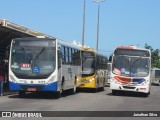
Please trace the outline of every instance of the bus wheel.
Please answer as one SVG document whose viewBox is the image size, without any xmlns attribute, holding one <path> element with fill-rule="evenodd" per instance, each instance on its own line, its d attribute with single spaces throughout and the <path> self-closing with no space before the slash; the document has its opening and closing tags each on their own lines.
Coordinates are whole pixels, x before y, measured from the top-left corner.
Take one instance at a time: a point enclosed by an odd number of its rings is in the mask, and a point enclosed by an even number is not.
<svg viewBox="0 0 160 120">
<path fill-rule="evenodd" d="M 76 81 L 75 79 L 73 88 L 72 93 L 75 94 L 76 94 L 77 90 Z"/>
<path fill-rule="evenodd" d="M 56 93 L 56 97 L 59 98 L 62 96 L 63 90 L 61 86 L 60 91 L 57 91 Z"/>
<path fill-rule="evenodd" d="M 56 98 L 60 98 L 61 96 L 61 94 L 59 90 L 57 93 L 56 91 Z"/>
<path fill-rule="evenodd" d="M 24 97 L 26 93 L 25 91 L 19 91 L 18 93 L 20 97 Z"/>
<path fill-rule="evenodd" d="M 57 90 L 56 97 L 59 98 L 62 96 L 64 89 L 64 76 L 61 83 L 60 90 L 58 92 Z"/>
<path fill-rule="evenodd" d="M 96 87 L 94 91 L 94 92 L 98 92 L 99 90 L 99 81 L 97 81 Z"/>
<path fill-rule="evenodd" d="M 143 93 L 144 98 L 145 97 L 148 97 L 150 93 Z"/>
<path fill-rule="evenodd" d="M 105 87 L 105 78 L 104 78 L 102 90 L 102 91 L 106 90 L 104 89 Z"/>
<path fill-rule="evenodd" d="M 112 95 L 117 95 L 118 93 L 118 91 L 116 90 L 112 90 Z"/>
<path fill-rule="evenodd" d="M 105 90 L 104 86 L 100 89 L 103 91 Z"/>
</svg>

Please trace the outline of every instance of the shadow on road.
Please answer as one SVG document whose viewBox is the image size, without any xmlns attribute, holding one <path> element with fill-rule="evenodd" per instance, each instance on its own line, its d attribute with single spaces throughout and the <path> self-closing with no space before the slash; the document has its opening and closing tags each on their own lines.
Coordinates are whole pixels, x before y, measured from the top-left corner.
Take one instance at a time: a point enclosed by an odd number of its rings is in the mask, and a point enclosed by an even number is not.
<svg viewBox="0 0 160 120">
<path fill-rule="evenodd" d="M 58 94 L 57 93 L 51 92 L 27 92 L 25 95 L 21 96 L 19 96 L 17 92 L 17 94 L 12 94 L 7 97 L 11 98 L 24 99 L 59 99 L 60 97 L 56 95 Z M 69 90 L 68 90 L 64 91 L 64 93 L 60 96 L 63 97 L 65 97 L 73 95 L 73 93 Z M 76 94 L 78 94 L 77 92 Z"/>
<path fill-rule="evenodd" d="M 137 97 L 146 98 L 146 95 L 142 93 L 131 92 L 125 91 L 116 91 L 118 92 L 114 95 L 111 93 L 106 94 L 109 96 L 114 96 L 117 97 L 115 96 L 128 97 Z"/>
<path fill-rule="evenodd" d="M 103 88 L 96 89 L 90 88 L 80 88 L 79 87 L 78 92 L 89 93 L 93 93 L 100 92 L 104 91 Z"/>
</svg>

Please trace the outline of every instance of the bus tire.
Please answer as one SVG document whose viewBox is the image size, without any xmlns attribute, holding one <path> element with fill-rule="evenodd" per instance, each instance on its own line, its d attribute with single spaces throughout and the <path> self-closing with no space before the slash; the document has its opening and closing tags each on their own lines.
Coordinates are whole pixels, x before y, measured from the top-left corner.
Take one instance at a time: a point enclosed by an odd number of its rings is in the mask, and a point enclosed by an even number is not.
<svg viewBox="0 0 160 120">
<path fill-rule="evenodd" d="M 77 90 L 77 85 L 76 87 L 77 83 L 76 79 L 75 79 L 73 88 L 72 93 L 72 94 L 76 94 Z"/>
<path fill-rule="evenodd" d="M 19 91 L 18 93 L 19 97 L 24 97 L 26 93 L 25 91 Z"/>
<path fill-rule="evenodd" d="M 106 88 L 102 87 L 102 91 L 106 90 L 104 89 Z"/>
<path fill-rule="evenodd" d="M 145 97 L 148 97 L 150 93 L 143 93 L 144 98 Z"/>
<path fill-rule="evenodd" d="M 105 87 L 105 79 L 104 77 L 103 84 L 102 91 L 106 90 L 104 89 Z"/>
<path fill-rule="evenodd" d="M 60 91 L 57 91 L 56 94 L 56 98 L 61 98 L 61 94 Z"/>
<path fill-rule="evenodd" d="M 97 79 L 96 87 L 94 91 L 95 92 L 99 92 L 99 81 Z"/>
<path fill-rule="evenodd" d="M 112 95 L 117 95 L 118 93 L 118 91 L 116 90 L 112 90 Z"/>
<path fill-rule="evenodd" d="M 63 76 L 60 88 L 60 90 L 56 92 L 56 97 L 58 98 L 62 97 L 62 95 L 64 91 L 64 84 L 65 80 Z"/>
</svg>

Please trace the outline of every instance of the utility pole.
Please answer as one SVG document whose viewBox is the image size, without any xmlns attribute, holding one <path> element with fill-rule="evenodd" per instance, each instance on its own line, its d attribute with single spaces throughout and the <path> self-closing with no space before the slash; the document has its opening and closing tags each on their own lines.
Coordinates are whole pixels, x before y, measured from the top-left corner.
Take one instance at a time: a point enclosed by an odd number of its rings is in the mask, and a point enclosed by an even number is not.
<svg viewBox="0 0 160 120">
<path fill-rule="evenodd" d="M 98 15 L 97 28 L 97 40 L 96 49 L 98 52 L 98 48 L 99 38 L 99 26 L 100 12 L 100 3 L 106 1 L 104 0 L 93 0 L 93 2 L 97 2 L 98 4 Z"/>
<path fill-rule="evenodd" d="M 83 17 L 83 21 L 82 34 L 82 46 L 84 46 L 84 39 L 85 27 L 85 13 L 86 9 L 85 11 L 86 7 L 86 0 L 84 0 L 84 10 Z"/>
</svg>

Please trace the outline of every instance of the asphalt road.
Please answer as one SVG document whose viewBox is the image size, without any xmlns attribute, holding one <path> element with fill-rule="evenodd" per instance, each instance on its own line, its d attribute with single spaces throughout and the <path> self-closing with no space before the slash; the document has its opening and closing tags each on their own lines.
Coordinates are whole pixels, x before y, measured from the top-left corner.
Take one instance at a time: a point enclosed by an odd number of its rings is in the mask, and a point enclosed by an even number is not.
<svg viewBox="0 0 160 120">
<path fill-rule="evenodd" d="M 160 86 L 152 86 L 150 96 L 148 97 L 141 96 L 141 94 L 127 93 L 121 93 L 123 94 L 117 96 L 113 96 L 109 87 L 105 87 L 105 91 L 101 91 L 96 93 L 94 93 L 91 91 L 85 91 L 77 92 L 79 93 L 73 95 L 68 93 L 70 92 L 68 90 L 62 97 L 58 99 L 49 94 L 44 94 L 37 93 L 39 94 L 31 93 L 27 93 L 27 95 L 21 98 L 16 94 L 7 95 L 7 96 L 0 97 L 0 111 L 160 111 Z M 76 119 L 81 120 L 88 119 L 97 120 L 102 119 L 106 120 L 111 119 L 117 119 L 116 115 L 115 117 L 102 117 L 98 118 L 86 117 L 77 117 Z M 64 117 L 58 117 L 60 118 L 55 118 L 54 119 L 58 119 L 71 120 L 76 118 L 74 118 Z M 146 117 L 148 118 L 139 118 L 142 119 L 149 120 L 153 119 L 157 119 L 158 120 L 160 118 L 152 118 Z M 127 117 L 121 118 L 123 117 L 118 117 L 118 119 L 127 120 L 129 119 Z M 134 119 L 139 119 L 132 116 L 131 120 Z M 47 119 L 53 119 L 53 118 L 44 118 Z M 17 120 L 17 118 L 13 118 L 11 119 L 16 119 Z M 43 118 L 38 118 L 41 119 L 45 119 Z"/>
</svg>

